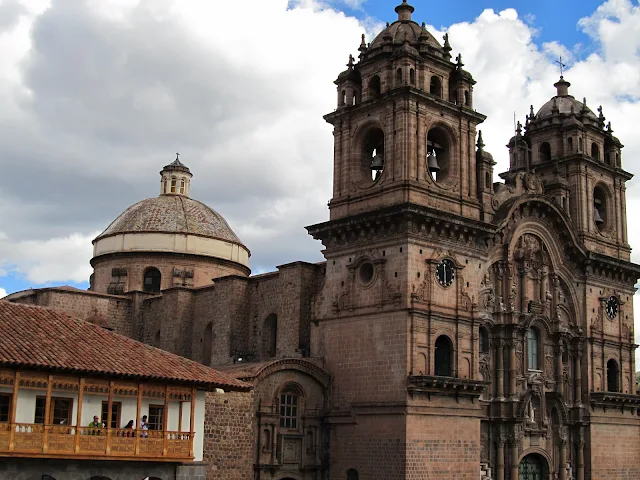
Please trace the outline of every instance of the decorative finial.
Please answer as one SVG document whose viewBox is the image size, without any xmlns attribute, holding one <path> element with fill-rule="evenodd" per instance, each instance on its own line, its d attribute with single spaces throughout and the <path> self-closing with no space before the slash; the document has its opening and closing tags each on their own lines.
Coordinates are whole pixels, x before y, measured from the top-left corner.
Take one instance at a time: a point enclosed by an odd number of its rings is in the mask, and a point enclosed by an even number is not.
<svg viewBox="0 0 640 480">
<path fill-rule="evenodd" d="M 460 52 L 456 58 L 457 66 L 458 69 L 460 69 L 465 65 L 462 62 L 462 57 Z"/>
<path fill-rule="evenodd" d="M 347 66 L 349 70 L 353 70 L 354 64 L 354 59 L 352 55 L 350 53 Z"/>
<path fill-rule="evenodd" d="M 560 69 L 560 80 L 563 80 L 563 70 L 566 66 L 566 64 L 562 63 L 562 58 L 560 55 L 559 60 L 556 60 L 556 63 L 559 65 Z"/>
<path fill-rule="evenodd" d="M 478 137 L 477 144 L 476 144 L 479 150 L 481 150 L 485 145 L 482 138 L 482 133 L 480 129 L 478 132 Z"/>
<path fill-rule="evenodd" d="M 390 22 L 387 21 L 386 23 L 386 27 L 387 29 L 390 25 Z"/>
<path fill-rule="evenodd" d="M 613 133 L 611 122 L 609 121 L 606 128 L 608 133 L 611 134 Z"/>
<path fill-rule="evenodd" d="M 396 13 L 398 13 L 398 20 L 405 22 L 411 21 L 411 16 L 414 11 L 414 7 L 408 4 L 406 0 L 403 0 L 401 5 L 398 5 L 395 9 Z"/>
<path fill-rule="evenodd" d="M 533 105 L 530 105 L 530 111 L 529 116 L 532 121 L 535 117 L 534 109 Z"/>
<path fill-rule="evenodd" d="M 522 125 L 520 121 L 517 122 L 516 132 L 517 136 L 521 136 L 522 134 Z"/>
<path fill-rule="evenodd" d="M 361 37 L 361 43 L 358 49 L 361 52 L 363 52 L 367 50 L 367 46 L 365 42 L 365 34 L 363 33 Z"/>
<path fill-rule="evenodd" d="M 180 156 L 179 152 L 176 152 L 176 159 L 174 160 L 179 161 L 179 154 Z"/>
</svg>

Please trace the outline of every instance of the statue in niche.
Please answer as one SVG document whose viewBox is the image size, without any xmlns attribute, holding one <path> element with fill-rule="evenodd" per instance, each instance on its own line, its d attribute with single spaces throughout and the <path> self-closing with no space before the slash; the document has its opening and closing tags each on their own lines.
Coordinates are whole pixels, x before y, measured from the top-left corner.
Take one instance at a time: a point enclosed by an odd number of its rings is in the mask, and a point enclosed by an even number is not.
<svg viewBox="0 0 640 480">
<path fill-rule="evenodd" d="M 529 423 L 535 423 L 535 410 L 533 406 L 531 399 L 528 403 L 528 407 L 526 417 Z"/>
</svg>

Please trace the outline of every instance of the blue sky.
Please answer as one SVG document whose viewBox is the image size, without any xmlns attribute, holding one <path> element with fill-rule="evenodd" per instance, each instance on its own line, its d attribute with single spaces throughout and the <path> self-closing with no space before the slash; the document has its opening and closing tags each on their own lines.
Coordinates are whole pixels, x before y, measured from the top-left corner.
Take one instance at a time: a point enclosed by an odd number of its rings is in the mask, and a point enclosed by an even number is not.
<svg viewBox="0 0 640 480">
<path fill-rule="evenodd" d="M 332 136 L 321 116 L 334 108 L 335 95 L 333 81 L 357 46 L 365 27 L 397 19 L 394 8 L 402 0 L 288 0 L 295 13 L 285 9 L 287 0 L 245 0 L 242 12 L 235 2 L 176 1 L 181 15 L 171 15 L 172 24 L 154 9 L 136 28 L 120 29 L 132 0 L 77 1 L 71 9 L 54 0 L 51 7 L 34 8 L 49 1 L 0 0 L 0 160 L 17 172 L 15 178 L 30 178 L 31 188 L 0 178 L 0 293 L 63 284 L 86 288 L 90 270 L 91 240 L 131 203 L 157 194 L 157 173 L 179 150 L 194 173 L 193 196 L 220 211 L 252 252 L 251 265 L 254 274 L 294 260 L 319 261 L 321 245 L 309 238 L 303 226 L 327 220 L 326 203 L 331 194 Z M 598 16 L 593 14 L 604 1 L 578 0 L 552 1 L 412 0 L 415 20 L 453 33 L 450 41 L 478 82 L 473 100 L 488 119 L 482 127 L 483 137 L 502 170 L 506 160 L 505 144 L 512 132 L 514 110 L 522 120 L 531 102 L 538 107 L 553 95 L 553 84 L 559 73 L 554 63 L 558 49 L 548 48 L 555 41 L 572 53 L 567 76 L 577 97 L 587 96 L 592 109 L 601 103 L 625 145 L 626 165 L 633 173 L 632 159 L 640 157 L 640 142 L 630 121 L 640 115 L 640 43 L 636 38 L 640 23 L 638 0 L 608 0 L 609 14 Z M 163 48 L 149 46 L 145 28 L 157 24 L 161 31 L 173 31 L 172 44 Z M 237 22 L 214 22 L 243 13 L 242 25 L 265 25 L 244 35 Z M 598 34 L 588 36 L 578 26 L 578 20 L 590 16 Z M 628 212 L 640 207 L 640 197 L 628 189 Z M 225 116 L 213 118 L 203 110 L 211 102 Z M 95 63 L 95 54 L 117 60 L 127 51 L 127 60 Z M 632 244 L 640 237 L 640 226 L 629 225 Z M 186 91 L 195 88 L 205 101 L 193 101 Z M 176 70 L 188 81 L 171 85 Z M 518 12 L 518 18 L 498 13 L 510 7 Z M 259 87 L 267 87 L 270 95 L 253 95 Z M 254 167 L 268 163 L 277 166 L 266 171 Z M 84 35 L 82 43 L 64 42 Z M 486 8 L 496 12 L 478 19 Z M 140 38 L 127 37 L 126 32 L 139 32 Z M 19 9 L 2 10 L 5 5 L 19 5 Z M 78 56 L 85 61 L 67 63 Z"/>
</svg>

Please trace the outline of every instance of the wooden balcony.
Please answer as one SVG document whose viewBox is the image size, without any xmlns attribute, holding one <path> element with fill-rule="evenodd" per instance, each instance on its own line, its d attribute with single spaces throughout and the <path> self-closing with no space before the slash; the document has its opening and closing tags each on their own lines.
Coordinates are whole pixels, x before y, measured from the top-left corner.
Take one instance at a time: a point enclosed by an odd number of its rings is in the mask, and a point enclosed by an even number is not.
<svg viewBox="0 0 640 480">
<path fill-rule="evenodd" d="M 78 427 L 63 425 L 51 425 L 16 423 L 0 423 L 0 456 L 63 458 L 115 459 L 165 461 L 189 461 L 193 459 L 191 441 L 194 434 L 190 432 L 160 431 L 113 428 Z"/>
</svg>

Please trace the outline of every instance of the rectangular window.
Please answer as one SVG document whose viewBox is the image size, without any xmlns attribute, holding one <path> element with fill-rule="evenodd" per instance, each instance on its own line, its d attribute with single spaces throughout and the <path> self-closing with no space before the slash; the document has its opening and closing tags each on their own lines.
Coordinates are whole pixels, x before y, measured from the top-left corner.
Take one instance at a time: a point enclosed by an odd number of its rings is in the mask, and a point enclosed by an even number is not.
<svg viewBox="0 0 640 480">
<path fill-rule="evenodd" d="M 290 393 L 281 394 L 280 401 L 280 427 L 293 429 L 297 428 L 297 416 L 298 396 Z"/>
<path fill-rule="evenodd" d="M 531 328 L 527 332 L 527 342 L 528 364 L 528 368 L 536 371 L 539 367 L 538 358 L 538 336 L 536 331 Z"/>
<path fill-rule="evenodd" d="M 11 394 L 6 394 L 2 393 L 0 396 L 0 423 L 5 423 L 10 421 L 11 400 L 12 396 Z"/>
<path fill-rule="evenodd" d="M 55 397 L 51 397 L 51 408 L 47 424 L 71 424 L 71 419 L 73 407 L 73 399 L 69 398 Z M 37 395 L 35 408 L 34 423 L 39 424 L 45 423 L 45 419 L 46 397 Z"/>
<path fill-rule="evenodd" d="M 163 426 L 164 406 L 162 405 L 149 405 L 149 412 L 148 419 L 149 429 L 154 430 L 163 430 Z"/>
<path fill-rule="evenodd" d="M 120 426 L 121 402 L 112 402 L 112 410 L 111 423 L 110 428 L 119 428 Z M 101 422 L 105 425 L 107 425 L 108 417 L 108 401 L 103 401 L 102 404 Z"/>
</svg>

